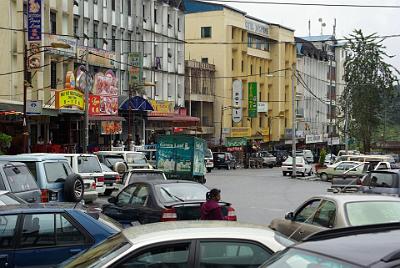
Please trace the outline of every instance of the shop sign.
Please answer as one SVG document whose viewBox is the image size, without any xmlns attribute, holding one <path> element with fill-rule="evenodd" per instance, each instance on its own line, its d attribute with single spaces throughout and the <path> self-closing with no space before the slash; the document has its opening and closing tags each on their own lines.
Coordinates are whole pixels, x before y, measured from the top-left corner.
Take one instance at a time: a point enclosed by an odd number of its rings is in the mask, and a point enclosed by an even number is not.
<svg viewBox="0 0 400 268">
<path fill-rule="evenodd" d="M 128 60 L 129 80 L 129 84 L 130 86 L 134 86 L 141 85 L 142 83 L 143 63 L 142 54 L 139 52 L 133 52 L 128 54 Z"/>
<path fill-rule="evenodd" d="M 256 118 L 257 116 L 257 100 L 258 96 L 257 91 L 257 82 L 249 82 L 248 85 L 248 117 L 251 118 Z"/>
<path fill-rule="evenodd" d="M 73 72 L 72 71 L 68 71 L 66 75 L 65 84 L 65 89 L 75 89 L 76 85 L 75 77 Z"/>
<path fill-rule="evenodd" d="M 77 108 L 81 110 L 84 110 L 84 95 L 82 92 L 75 89 L 67 89 L 60 91 L 56 92 L 56 107 L 57 109 L 66 108 Z"/>
<path fill-rule="evenodd" d="M 105 73 L 105 74 L 100 72 L 95 75 L 95 82 L 94 86 L 93 93 L 89 98 L 89 115 L 118 115 L 118 82 L 116 77 L 114 73 L 110 70 Z"/>
<path fill-rule="evenodd" d="M 232 103 L 233 101 L 232 116 L 232 121 L 236 123 L 239 123 L 242 119 L 242 101 L 243 97 L 242 81 L 240 80 L 235 80 L 233 83 L 232 88 L 233 86 L 233 90 L 232 92 L 233 98 Z"/>
<path fill-rule="evenodd" d="M 153 109 L 154 112 L 159 113 L 173 113 L 174 111 L 174 102 L 170 101 L 162 101 L 150 100 L 150 104 L 152 105 Z"/>
<path fill-rule="evenodd" d="M 37 70 L 41 68 L 42 68 L 42 50 L 41 52 L 42 47 L 42 43 L 40 42 L 29 42 L 28 59 L 28 69 L 31 71 Z"/>
<path fill-rule="evenodd" d="M 103 50 L 101 49 L 82 47 L 78 47 L 77 50 L 77 57 L 83 61 L 86 61 L 86 57 L 87 57 L 88 63 L 92 65 L 101 66 L 107 68 L 115 68 L 116 55 L 115 52 Z M 90 54 L 86 56 L 86 50 L 88 50 Z"/>
<path fill-rule="evenodd" d="M 257 107 L 257 112 L 260 113 L 267 113 L 268 111 L 268 103 L 266 102 L 258 102 Z"/>
<path fill-rule="evenodd" d="M 228 147 L 237 147 L 246 146 L 247 142 L 247 139 L 245 138 L 237 138 L 227 137 L 225 140 L 225 146 Z"/>
<path fill-rule="evenodd" d="M 118 96 L 118 81 L 113 71 L 109 70 L 105 73 L 100 72 L 95 75 L 95 81 L 93 94 L 97 95 L 108 96 Z"/>
<path fill-rule="evenodd" d="M 122 132 L 122 125 L 121 121 L 102 121 L 101 124 L 101 134 L 104 135 L 110 135 L 121 134 Z"/>
<path fill-rule="evenodd" d="M 65 56 L 72 57 L 76 57 L 77 39 L 67 36 L 52 35 L 48 35 L 47 40 L 47 44 L 49 47 L 53 43 L 57 43 L 66 44 L 70 46 L 70 48 L 54 48 L 50 47 L 46 49 L 46 52 L 51 54 Z"/>
<path fill-rule="evenodd" d="M 251 128 L 249 127 L 232 127 L 231 130 L 231 137 L 247 137 L 251 136 Z"/>
<path fill-rule="evenodd" d="M 268 24 L 259 22 L 255 20 L 250 19 L 246 19 L 245 22 L 245 27 L 248 32 L 256 34 L 261 36 L 268 37 L 269 28 Z"/>
<path fill-rule="evenodd" d="M 321 134 L 314 134 L 309 135 L 306 135 L 305 138 L 306 138 L 305 143 L 308 144 L 319 143 L 323 142 L 323 135 Z"/>
<path fill-rule="evenodd" d="M 29 115 L 41 115 L 42 113 L 42 101 L 40 100 L 35 101 L 29 100 L 27 100 L 26 103 L 26 114 Z"/>
<path fill-rule="evenodd" d="M 28 2 L 27 0 L 28 6 L 27 20 L 28 22 L 28 41 L 41 41 L 42 39 L 42 0 L 29 0 Z"/>
<path fill-rule="evenodd" d="M 328 145 L 338 145 L 340 144 L 340 140 L 339 137 L 331 137 L 333 138 L 328 138 Z"/>
<path fill-rule="evenodd" d="M 243 151 L 243 147 L 228 147 L 227 150 L 229 152 L 239 152 Z"/>
</svg>

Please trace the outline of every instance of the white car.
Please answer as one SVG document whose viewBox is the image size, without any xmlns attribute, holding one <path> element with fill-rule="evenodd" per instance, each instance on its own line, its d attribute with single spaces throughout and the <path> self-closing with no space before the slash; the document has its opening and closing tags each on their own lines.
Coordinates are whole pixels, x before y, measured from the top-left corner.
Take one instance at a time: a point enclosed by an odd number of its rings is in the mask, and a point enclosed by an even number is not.
<svg viewBox="0 0 400 268">
<path fill-rule="evenodd" d="M 313 172 L 312 170 L 312 166 L 306 162 L 304 158 L 300 156 L 296 156 L 296 173 L 302 175 L 303 177 L 307 175 L 311 176 Z M 282 167 L 282 172 L 284 176 L 293 174 L 292 173 L 292 170 L 293 158 L 289 156 L 287 160 L 284 162 L 282 164 L 281 169 Z"/>
<path fill-rule="evenodd" d="M 333 164 L 336 158 L 337 157 L 333 154 L 327 154 L 325 158 L 324 164 L 327 165 L 329 165 Z"/>
<path fill-rule="evenodd" d="M 140 225 L 123 230 L 120 234 L 112 236 L 104 241 L 81 254 L 64 262 L 59 266 L 64 268 L 89 267 L 95 268 L 120 267 L 247 267 L 251 268 L 259 266 L 271 257 L 274 252 L 281 251 L 294 243 L 268 228 L 263 226 L 224 221 L 178 221 Z"/>
<path fill-rule="evenodd" d="M 214 167 L 213 153 L 212 152 L 210 149 L 207 149 L 205 153 L 204 160 L 205 158 L 205 165 L 208 172 L 211 172 Z"/>
</svg>

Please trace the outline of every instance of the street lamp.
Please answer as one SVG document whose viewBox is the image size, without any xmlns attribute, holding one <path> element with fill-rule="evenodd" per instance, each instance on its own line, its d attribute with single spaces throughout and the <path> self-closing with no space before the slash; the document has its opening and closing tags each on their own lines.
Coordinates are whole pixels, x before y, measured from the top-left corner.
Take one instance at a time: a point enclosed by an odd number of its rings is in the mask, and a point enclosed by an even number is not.
<svg viewBox="0 0 400 268">
<path fill-rule="evenodd" d="M 224 111 L 230 109 L 240 109 L 240 107 L 238 106 L 225 106 L 225 108 L 222 104 L 221 109 L 221 120 L 220 137 L 220 146 L 222 146 L 223 138 L 222 140 L 223 121 Z"/>
</svg>

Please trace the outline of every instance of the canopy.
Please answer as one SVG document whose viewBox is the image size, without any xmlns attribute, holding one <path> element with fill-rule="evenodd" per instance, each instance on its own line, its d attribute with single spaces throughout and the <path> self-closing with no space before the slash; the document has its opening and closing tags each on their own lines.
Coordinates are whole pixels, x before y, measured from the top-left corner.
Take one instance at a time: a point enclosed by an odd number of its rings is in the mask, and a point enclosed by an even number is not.
<svg viewBox="0 0 400 268">
<path fill-rule="evenodd" d="M 145 99 L 139 96 L 135 96 L 130 98 L 130 99 L 124 96 L 120 104 L 119 109 L 122 110 L 130 110 L 128 109 L 143 111 L 152 111 L 154 110 L 151 104 Z"/>
</svg>

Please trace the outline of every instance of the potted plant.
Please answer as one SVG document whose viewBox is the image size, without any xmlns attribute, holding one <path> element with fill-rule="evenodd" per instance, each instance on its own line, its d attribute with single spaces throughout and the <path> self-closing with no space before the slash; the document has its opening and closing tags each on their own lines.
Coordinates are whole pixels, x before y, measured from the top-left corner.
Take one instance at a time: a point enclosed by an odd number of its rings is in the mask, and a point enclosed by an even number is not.
<svg viewBox="0 0 400 268">
<path fill-rule="evenodd" d="M 325 167 L 325 160 L 327 153 L 325 149 L 323 147 L 320 152 L 320 156 L 319 161 L 315 166 L 316 171 L 321 168 L 324 167 Z"/>
</svg>

